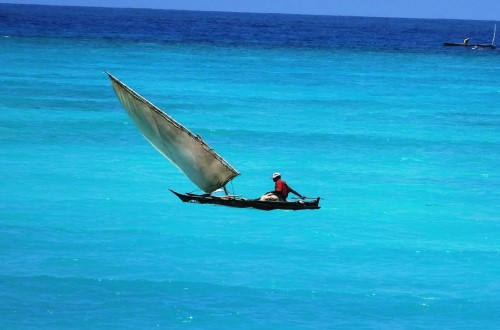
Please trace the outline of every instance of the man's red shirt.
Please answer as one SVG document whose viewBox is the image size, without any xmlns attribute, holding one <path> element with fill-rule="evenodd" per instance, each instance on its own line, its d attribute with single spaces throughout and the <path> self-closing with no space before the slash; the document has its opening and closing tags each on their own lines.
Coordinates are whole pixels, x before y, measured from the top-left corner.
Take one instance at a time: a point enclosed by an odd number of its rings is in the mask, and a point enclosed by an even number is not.
<svg viewBox="0 0 500 330">
<path fill-rule="evenodd" d="M 275 191 L 280 193 L 285 201 L 290 191 L 290 189 L 286 182 L 281 179 L 278 179 L 275 183 Z"/>
</svg>

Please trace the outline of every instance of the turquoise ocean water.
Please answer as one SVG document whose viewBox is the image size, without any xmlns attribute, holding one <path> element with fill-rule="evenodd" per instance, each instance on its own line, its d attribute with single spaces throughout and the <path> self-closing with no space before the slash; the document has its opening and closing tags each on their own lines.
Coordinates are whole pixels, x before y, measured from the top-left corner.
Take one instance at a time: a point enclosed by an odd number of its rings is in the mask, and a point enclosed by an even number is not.
<svg viewBox="0 0 500 330">
<path fill-rule="evenodd" d="M 24 6 L 0 5 L 0 328 L 23 329 L 275 328 L 492 329 L 500 327 L 500 78 L 500 51 L 444 48 L 442 41 L 461 41 L 465 35 L 478 42 L 490 42 L 494 22 L 476 21 L 390 19 Z M 272 189 L 271 173 L 279 170 L 286 181 L 303 195 L 323 197 L 320 211 L 262 211 L 180 203 L 167 189 L 196 193 L 196 187 L 146 142 L 121 107 L 103 71 L 107 70 L 199 135 L 243 174 L 228 187 L 236 193 L 252 198 Z"/>
</svg>

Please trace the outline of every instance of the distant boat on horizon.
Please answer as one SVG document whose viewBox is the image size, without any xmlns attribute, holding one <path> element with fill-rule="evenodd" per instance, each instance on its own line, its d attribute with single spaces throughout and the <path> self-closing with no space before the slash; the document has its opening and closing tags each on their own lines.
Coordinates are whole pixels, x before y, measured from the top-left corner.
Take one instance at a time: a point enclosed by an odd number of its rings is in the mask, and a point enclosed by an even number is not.
<svg viewBox="0 0 500 330">
<path fill-rule="evenodd" d="M 456 46 L 471 47 L 475 49 L 496 49 L 495 39 L 496 37 L 496 24 L 494 25 L 494 29 L 493 38 L 491 44 L 475 44 L 469 43 L 469 38 L 466 38 L 463 43 L 444 42 L 444 46 Z"/>
</svg>

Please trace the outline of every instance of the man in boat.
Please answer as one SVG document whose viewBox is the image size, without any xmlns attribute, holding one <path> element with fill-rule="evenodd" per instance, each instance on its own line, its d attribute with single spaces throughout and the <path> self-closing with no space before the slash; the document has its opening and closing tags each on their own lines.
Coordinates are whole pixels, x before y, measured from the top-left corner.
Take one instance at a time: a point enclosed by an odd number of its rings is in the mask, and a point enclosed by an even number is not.
<svg viewBox="0 0 500 330">
<path fill-rule="evenodd" d="M 263 195 L 260 199 L 262 201 L 286 201 L 287 196 L 290 192 L 302 199 L 305 199 L 306 197 L 301 195 L 290 187 L 286 182 L 281 179 L 281 173 L 275 173 L 272 175 L 272 179 L 275 183 L 274 191 L 269 192 Z"/>
<path fill-rule="evenodd" d="M 463 43 L 464 45 L 468 45 L 469 43 L 469 38 L 465 38 Z"/>
</svg>

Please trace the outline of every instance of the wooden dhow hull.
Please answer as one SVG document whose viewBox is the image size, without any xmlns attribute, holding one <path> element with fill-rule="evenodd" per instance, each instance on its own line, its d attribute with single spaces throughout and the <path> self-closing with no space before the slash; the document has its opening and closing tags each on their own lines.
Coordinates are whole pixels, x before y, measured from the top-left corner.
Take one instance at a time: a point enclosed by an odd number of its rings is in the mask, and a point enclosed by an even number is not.
<svg viewBox="0 0 500 330">
<path fill-rule="evenodd" d="M 280 201 L 261 201 L 257 199 L 248 199 L 229 196 L 224 196 L 220 197 L 207 194 L 203 195 L 191 194 L 190 193 L 182 194 L 170 189 L 171 192 L 173 193 L 184 202 L 219 205 L 240 208 L 252 208 L 269 211 L 272 210 L 292 210 L 296 211 L 301 210 L 312 210 L 320 208 L 319 203 L 320 198 L 317 198 L 311 201 L 303 201 L 301 200 L 292 202 Z"/>
<path fill-rule="evenodd" d="M 469 47 L 474 48 L 474 47 L 478 48 L 482 48 L 495 49 L 496 47 L 495 45 L 491 44 L 470 44 L 458 43 L 448 42 L 444 42 L 444 46 L 452 46 L 457 47 L 455 46 L 462 47 Z"/>
</svg>

